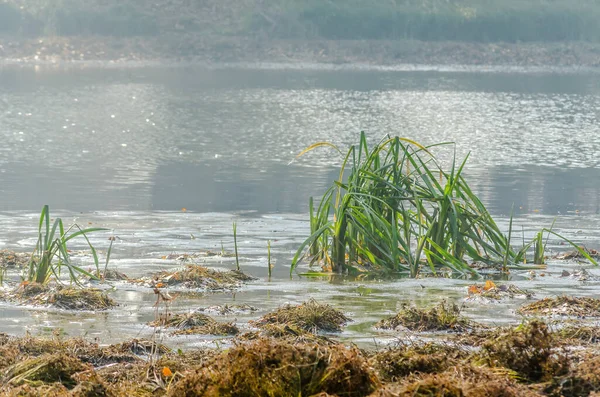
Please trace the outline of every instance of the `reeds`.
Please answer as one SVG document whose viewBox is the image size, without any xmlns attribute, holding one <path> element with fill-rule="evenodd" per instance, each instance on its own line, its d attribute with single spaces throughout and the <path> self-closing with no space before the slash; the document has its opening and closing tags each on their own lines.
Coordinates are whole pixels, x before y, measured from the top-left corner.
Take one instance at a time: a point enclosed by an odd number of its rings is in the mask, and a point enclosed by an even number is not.
<svg viewBox="0 0 600 397">
<path fill-rule="evenodd" d="M 431 147 L 425 147 L 413 141 L 399 137 L 387 138 L 370 148 L 363 131 L 359 144 L 350 147 L 343 160 L 339 178 L 323 196 L 315 212 L 312 198 L 309 202 L 311 234 L 299 248 L 292 262 L 292 273 L 302 257 L 308 255 L 313 263 L 320 262 L 326 270 L 337 272 L 359 271 L 404 272 L 415 278 L 425 266 L 435 273 L 439 268 L 447 268 L 460 273 L 476 273 L 467 261 L 477 261 L 505 271 L 511 267 L 523 266 L 529 248 L 535 243 L 536 247 L 535 263 L 543 263 L 542 231 L 561 237 L 550 229 L 543 229 L 538 238 L 516 251 L 510 245 L 512 230 L 512 216 L 507 236 L 503 233 L 480 200 L 473 192 L 463 177 L 463 171 L 468 157 L 458 164 L 455 158 L 448 170 L 444 169 L 430 151 Z M 318 147 L 334 145 L 325 142 L 312 145 L 303 151 L 299 156 Z M 573 243 L 564 239 L 578 249 Z"/>
<path fill-rule="evenodd" d="M 38 229 L 38 241 L 29 261 L 29 265 L 23 277 L 26 281 L 45 284 L 49 281 L 52 275 L 58 280 L 64 267 L 69 272 L 69 277 L 72 282 L 78 282 L 78 276 L 83 275 L 96 280 L 99 279 L 100 273 L 99 259 L 96 251 L 86 234 L 97 231 L 108 230 L 103 228 L 92 228 L 82 229 L 76 224 L 72 225 L 67 229 L 65 229 L 61 218 L 57 218 L 50 227 L 50 221 L 49 208 L 46 204 L 42 210 L 40 217 Z M 67 243 L 74 238 L 80 236 L 84 238 L 91 251 L 95 267 L 95 274 L 90 273 L 75 264 L 71 261 Z M 108 263 L 108 256 L 107 258 L 106 267 Z"/>
</svg>

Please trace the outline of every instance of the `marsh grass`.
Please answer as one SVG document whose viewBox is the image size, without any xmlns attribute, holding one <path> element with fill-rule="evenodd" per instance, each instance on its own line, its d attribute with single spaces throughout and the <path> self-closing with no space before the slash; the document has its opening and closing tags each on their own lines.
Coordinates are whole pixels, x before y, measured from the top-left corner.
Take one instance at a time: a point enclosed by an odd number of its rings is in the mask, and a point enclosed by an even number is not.
<svg viewBox="0 0 600 397">
<path fill-rule="evenodd" d="M 239 258 L 238 252 L 237 235 L 237 223 L 235 222 L 233 222 L 233 231 L 234 245 L 235 255 L 236 269 L 239 273 L 240 269 Z"/>
<path fill-rule="evenodd" d="M 469 266 L 469 261 L 476 261 L 504 271 L 517 267 L 523 268 L 528 261 L 526 256 L 533 243 L 536 248 L 534 262 L 542 261 L 545 244 L 541 244 L 541 231 L 537 238 L 517 251 L 510 246 L 513 219 L 511 215 L 508 236 L 503 233 L 480 200 L 472 191 L 462 175 L 468 156 L 462 162 L 452 161 L 449 170 L 445 170 L 430 151 L 435 146 L 451 144 L 447 143 L 425 147 L 411 140 L 397 137 L 386 138 L 370 148 L 367 143 L 366 134 L 362 132 L 358 145 L 351 146 L 343 158 L 339 178 L 323 195 L 316 210 L 313 199 L 309 200 L 310 235 L 300 246 L 292 261 L 291 274 L 304 257 L 310 257 L 310 264 L 320 263 L 326 271 L 343 272 L 384 272 L 407 273 L 412 277 L 417 277 L 424 267 L 435 273 L 444 267 L 458 273 L 475 274 L 476 270 Z M 307 147 L 299 156 L 320 147 L 333 147 L 341 154 L 341 150 L 328 142 L 320 142 Z M 549 234 L 559 236 L 580 250 L 576 245 L 550 229 L 542 229 Z M 586 252 L 581 250 L 582 255 L 596 263 Z"/>
<path fill-rule="evenodd" d="M 41 213 L 38 228 L 38 239 L 34 250 L 30 258 L 27 269 L 23 277 L 25 281 L 45 284 L 49 282 L 52 276 L 59 282 L 62 270 L 66 268 L 71 282 L 79 283 L 78 277 L 83 275 L 96 280 L 100 279 L 100 270 L 99 259 L 96 250 L 88 238 L 87 233 L 108 230 L 103 228 L 93 228 L 81 229 L 76 223 L 65 230 L 62 218 L 56 218 L 51 227 L 49 210 L 49 206 L 45 204 Z M 83 237 L 91 251 L 96 271 L 93 274 L 74 264 L 71 260 L 67 243 L 71 240 L 79 236 Z M 105 268 L 108 264 L 109 252 Z"/>
</svg>

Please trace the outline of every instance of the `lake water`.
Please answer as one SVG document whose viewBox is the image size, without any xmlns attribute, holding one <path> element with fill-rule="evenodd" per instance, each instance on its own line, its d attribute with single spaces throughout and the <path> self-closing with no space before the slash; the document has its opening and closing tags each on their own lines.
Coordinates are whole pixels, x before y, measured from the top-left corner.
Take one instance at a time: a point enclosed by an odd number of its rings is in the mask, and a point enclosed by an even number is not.
<svg viewBox="0 0 600 397">
<path fill-rule="evenodd" d="M 275 68 L 175 66 L 95 67 L 83 66 L 0 66 L 0 247 L 29 252 L 35 243 L 37 218 L 44 203 L 68 221 L 111 228 L 111 232 L 92 240 L 105 250 L 109 233 L 118 235 L 111 264 L 134 276 L 176 265 L 175 261 L 161 260 L 165 254 L 232 247 L 231 223 L 237 220 L 243 269 L 262 278 L 234 293 L 198 297 L 183 295 L 172 305 L 180 310 L 220 303 L 245 302 L 259 307 L 259 314 L 288 302 L 301 302 L 311 295 L 345 309 L 357 320 L 342 337 L 367 341 L 379 333 L 369 326 L 405 302 L 425 303 L 439 300 L 440 295 L 462 300 L 468 280 L 412 280 L 350 282 L 346 280 L 289 280 L 289 263 L 297 246 L 307 234 L 307 198 L 320 195 L 337 176 L 340 159 L 333 150 L 320 149 L 295 161 L 296 154 L 312 143 L 325 140 L 344 148 L 356 142 L 362 129 L 374 143 L 387 134 L 407 137 L 425 144 L 453 141 L 459 160 L 470 153 L 466 169 L 468 181 L 504 228 L 513 203 L 518 227 L 529 235 L 556 220 L 556 230 L 591 248 L 600 246 L 600 80 L 596 71 L 582 73 L 515 70 L 389 70 L 337 68 Z M 16 333 L 60 328 L 72 335 L 96 335 L 108 341 L 151 332 L 142 322 L 152 318 L 154 294 L 144 289 L 121 288 L 113 294 L 124 304 L 120 309 L 101 315 L 79 315 L 6 305 L 0 306 L 1 330 Z M 598 285 L 550 277 L 530 281 L 525 274 L 514 274 L 514 282 L 535 289 L 538 297 L 562 293 L 593 294 Z M 485 322 L 518 322 L 513 301 L 493 308 L 501 317 L 492 316 L 488 307 L 467 304 L 466 313 Z M 273 280 L 265 280 L 267 240 L 271 240 L 276 264 Z M 207 261 L 212 266 L 232 268 L 232 260 L 221 258 Z M 452 150 L 439 150 L 440 157 L 449 162 Z M 563 264 L 556 264 L 547 274 L 560 274 Z M 250 317 L 242 315 L 235 317 L 243 326 Z"/>
</svg>

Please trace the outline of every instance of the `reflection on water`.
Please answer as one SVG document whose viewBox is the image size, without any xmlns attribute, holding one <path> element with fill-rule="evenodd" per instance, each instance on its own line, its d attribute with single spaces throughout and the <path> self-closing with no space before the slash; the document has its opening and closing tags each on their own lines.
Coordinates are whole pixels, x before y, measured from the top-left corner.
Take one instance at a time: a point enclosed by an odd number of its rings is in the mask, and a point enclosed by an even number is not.
<svg viewBox="0 0 600 397">
<path fill-rule="evenodd" d="M 112 231 L 94 238 L 93 242 L 105 250 L 110 232 L 119 236 L 110 264 L 132 275 L 141 275 L 177 265 L 160 257 L 175 252 L 232 249 L 231 223 L 237 219 L 243 269 L 261 279 L 236 292 L 201 296 L 178 295 L 172 310 L 188 310 L 202 306 L 241 302 L 258 306 L 261 314 L 286 302 L 300 302 L 309 295 L 346 309 L 357 320 L 342 336 L 362 343 L 391 336 L 371 328 L 373 323 L 407 303 L 427 304 L 445 296 L 462 301 L 468 280 L 365 280 L 361 282 L 314 280 L 289 282 L 289 260 L 309 230 L 306 220 L 308 196 L 321 194 L 337 176 L 340 159 L 333 151 L 317 150 L 291 163 L 297 153 L 315 141 L 327 140 L 343 147 L 355 143 L 361 129 L 367 131 L 372 142 L 389 133 L 405 136 L 427 144 L 453 140 L 459 160 L 471 153 L 466 172 L 471 185 L 498 219 L 501 229 L 508 229 L 507 217 L 514 203 L 516 228 L 530 238 L 540 227 L 548 227 L 560 213 L 554 230 L 588 246 L 597 248 L 600 242 L 599 189 L 600 172 L 599 139 L 600 88 L 596 74 L 498 73 L 413 71 L 204 69 L 199 67 L 45 70 L 12 67 L 0 71 L 0 247 L 28 251 L 34 246 L 38 212 L 45 203 L 69 222 L 108 227 Z M 106 342 L 154 332 L 143 324 L 154 316 L 153 293 L 137 287 L 122 287 L 114 294 L 124 306 L 103 315 L 71 315 L 53 311 L 0 306 L 3 323 L 0 330 L 15 333 L 61 328 L 72 335 L 100 336 Z M 559 278 L 562 265 L 553 264 L 546 279 L 528 280 L 525 272 L 510 276 L 521 287 L 534 289 L 538 297 L 568 293 L 591 296 L 598 285 Z M 516 300 L 492 306 L 466 305 L 467 315 L 488 322 L 516 322 Z M 272 281 L 266 281 L 266 240 L 271 240 L 276 264 Z M 450 162 L 454 147 L 435 148 L 443 160 Z M 206 264 L 232 269 L 231 259 L 219 258 Z M 240 315 L 230 319 L 247 326 L 248 316 Z M 551 249 L 565 249 L 551 238 Z M 182 339 L 183 344 L 199 343 L 197 339 Z"/>
<path fill-rule="evenodd" d="M 507 214 L 513 201 L 516 206 L 551 214 L 576 210 L 597 213 L 598 201 L 594 181 L 600 176 L 598 155 L 600 148 L 598 114 L 600 108 L 598 80 L 594 74 L 419 72 L 415 71 L 329 71 L 178 68 L 149 68 L 34 71 L 25 67 L 0 69 L 0 173 L 1 183 L 0 209 L 35 210 L 47 202 L 54 208 L 73 210 L 179 210 L 182 206 L 199 212 L 243 210 L 305 212 L 307 197 L 321 192 L 332 181 L 339 158 L 331 151 L 321 150 L 288 164 L 301 149 L 316 141 L 329 140 L 343 147 L 355 142 L 360 130 L 366 130 L 374 141 L 386 134 L 399 134 L 427 144 L 454 140 L 458 159 L 471 152 L 467 169 L 476 189 L 495 213 Z M 442 157 L 450 158 L 451 149 L 437 150 Z"/>
</svg>

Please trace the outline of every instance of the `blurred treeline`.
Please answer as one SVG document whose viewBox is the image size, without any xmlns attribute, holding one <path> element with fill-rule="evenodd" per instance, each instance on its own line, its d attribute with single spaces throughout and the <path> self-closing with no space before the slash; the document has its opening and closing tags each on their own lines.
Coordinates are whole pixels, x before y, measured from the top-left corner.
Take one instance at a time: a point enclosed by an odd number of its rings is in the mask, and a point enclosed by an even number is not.
<svg viewBox="0 0 600 397">
<path fill-rule="evenodd" d="M 163 0 L 0 0 L 0 34 L 27 36 L 64 36 L 87 35 L 128 36 L 149 36 L 174 33 L 196 33 L 209 35 L 254 37 L 282 39 L 386 39 L 414 39 L 428 41 L 452 40 L 469 42 L 600 41 L 600 0 Z"/>
</svg>

